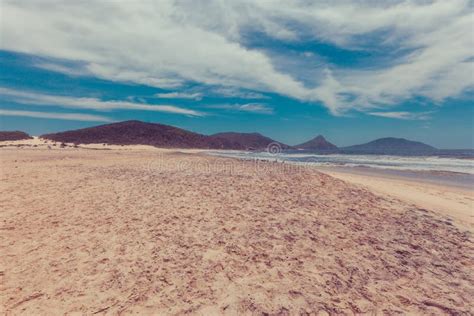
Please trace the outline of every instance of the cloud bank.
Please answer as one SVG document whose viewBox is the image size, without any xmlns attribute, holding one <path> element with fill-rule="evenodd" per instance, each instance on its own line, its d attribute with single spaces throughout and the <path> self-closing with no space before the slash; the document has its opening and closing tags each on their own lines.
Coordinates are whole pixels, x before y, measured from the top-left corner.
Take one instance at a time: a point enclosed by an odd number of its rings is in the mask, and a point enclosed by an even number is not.
<svg viewBox="0 0 474 316">
<path fill-rule="evenodd" d="M 421 97 L 437 102 L 457 96 L 474 87 L 474 40 L 472 34 L 473 9 L 469 0 L 397 1 L 286 1 L 282 0 L 202 1 L 181 0 L 142 1 L 63 1 L 57 0 L 25 1 L 3 0 L 2 5 L 2 24 L 0 48 L 54 58 L 81 61 L 88 73 L 108 80 L 137 83 L 162 88 L 177 89 L 189 82 L 238 89 L 275 93 L 303 101 L 323 104 L 335 115 L 351 110 L 367 111 L 391 106 L 410 98 Z M 259 32 L 281 43 L 322 42 L 349 51 L 366 51 L 381 50 L 392 56 L 369 67 L 353 69 L 326 62 L 314 74 L 315 84 L 309 86 L 302 73 L 286 72 L 274 61 L 272 47 L 258 49 L 247 45 L 248 34 Z M 51 63 L 42 66 L 61 71 L 61 67 L 56 67 Z"/>
</svg>

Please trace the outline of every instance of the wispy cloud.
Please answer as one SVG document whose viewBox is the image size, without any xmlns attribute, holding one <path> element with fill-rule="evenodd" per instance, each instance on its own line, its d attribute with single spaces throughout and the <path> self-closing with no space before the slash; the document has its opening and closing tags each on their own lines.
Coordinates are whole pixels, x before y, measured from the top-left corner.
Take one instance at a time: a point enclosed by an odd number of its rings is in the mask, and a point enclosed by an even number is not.
<svg viewBox="0 0 474 316">
<path fill-rule="evenodd" d="M 79 121 L 102 122 L 113 122 L 113 120 L 107 117 L 103 116 L 87 114 L 77 113 L 64 113 L 46 112 L 28 111 L 12 110 L 8 110 L 0 109 L 0 115 L 7 116 L 31 117 L 34 118 L 55 119 L 68 120 Z"/>
<path fill-rule="evenodd" d="M 212 93 L 219 95 L 218 96 L 230 98 L 251 99 L 267 99 L 268 97 L 263 94 L 257 92 L 251 91 L 243 91 L 243 90 L 230 87 L 220 87 L 215 89 L 214 90 L 213 88 Z"/>
<path fill-rule="evenodd" d="M 431 118 L 430 116 L 431 112 L 420 112 L 416 113 L 412 112 L 407 112 L 402 111 L 398 112 L 369 112 L 368 114 L 373 116 L 377 116 L 387 118 L 397 119 L 408 120 L 427 120 Z"/>
<path fill-rule="evenodd" d="M 202 96 L 202 93 L 195 92 L 197 93 L 176 92 L 169 92 L 167 93 L 158 93 L 154 95 L 154 96 L 158 98 L 175 99 L 189 99 L 198 100 L 196 101 L 202 100 L 203 94 Z"/>
<path fill-rule="evenodd" d="M 203 116 L 204 114 L 200 112 L 175 106 L 171 105 L 158 105 L 144 104 L 125 101 L 106 101 L 95 98 L 83 97 L 75 97 L 52 95 L 33 92 L 22 91 L 0 87 L 0 95 L 6 100 L 11 100 L 18 103 L 32 105 L 46 105 L 63 107 L 68 108 L 76 108 L 89 109 L 103 111 L 118 109 L 138 110 L 164 112 L 194 116 Z"/>
<path fill-rule="evenodd" d="M 90 75 L 91 73 L 80 67 L 73 67 L 65 65 L 59 63 L 47 62 L 42 61 L 34 64 L 34 67 L 54 72 L 57 72 L 65 74 L 71 76 L 79 76 Z"/>
<path fill-rule="evenodd" d="M 221 109 L 232 111 L 241 112 L 248 112 L 262 114 L 272 114 L 274 113 L 273 108 L 270 107 L 264 104 L 256 103 L 248 103 L 246 104 L 221 104 L 207 105 L 206 108 Z"/>
<path fill-rule="evenodd" d="M 263 104 L 253 103 L 247 103 L 249 104 L 244 104 L 239 106 L 239 108 L 241 111 L 258 113 L 267 114 L 273 114 L 273 109 Z"/>
</svg>

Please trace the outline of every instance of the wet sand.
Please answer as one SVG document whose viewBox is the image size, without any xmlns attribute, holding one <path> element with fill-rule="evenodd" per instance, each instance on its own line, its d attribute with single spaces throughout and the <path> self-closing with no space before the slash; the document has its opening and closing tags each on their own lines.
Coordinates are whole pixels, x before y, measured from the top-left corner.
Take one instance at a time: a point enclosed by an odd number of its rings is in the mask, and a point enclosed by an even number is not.
<svg viewBox="0 0 474 316">
<path fill-rule="evenodd" d="M 416 207 L 428 209 L 448 218 L 461 228 L 474 232 L 474 188 L 471 183 L 472 179 L 472 175 L 462 174 L 455 174 L 447 172 L 423 172 L 380 170 L 375 170 L 371 168 L 329 167 L 318 167 L 317 169 L 322 172 L 344 181 L 359 185 L 370 190 L 376 194 L 383 196 L 390 196 L 398 199 L 406 203 L 415 205 Z"/>
<path fill-rule="evenodd" d="M 404 180 L 414 182 L 421 184 L 431 184 L 444 187 L 448 187 L 454 189 L 460 189 L 464 192 L 474 192 L 474 174 L 461 173 L 445 171 L 430 171 L 408 170 L 399 170 L 365 167 L 326 166 L 317 166 L 318 170 L 339 173 L 368 176 L 381 179 L 398 180 Z"/>
<path fill-rule="evenodd" d="M 224 314 L 228 315 L 251 314 L 307 314 L 312 315 L 375 313 L 448 314 L 473 313 L 471 301 L 474 296 L 473 266 L 474 259 L 471 233 L 458 227 L 448 216 L 389 195 L 374 193 L 367 187 L 343 181 L 310 168 L 294 168 L 272 163 L 259 164 L 206 156 L 191 151 L 183 152 L 145 148 L 118 148 L 106 146 L 108 150 L 53 147 L 50 151 L 41 145 L 37 148 L 0 148 L 0 253 L 0 307 L 8 315 L 97 314 Z"/>
</svg>

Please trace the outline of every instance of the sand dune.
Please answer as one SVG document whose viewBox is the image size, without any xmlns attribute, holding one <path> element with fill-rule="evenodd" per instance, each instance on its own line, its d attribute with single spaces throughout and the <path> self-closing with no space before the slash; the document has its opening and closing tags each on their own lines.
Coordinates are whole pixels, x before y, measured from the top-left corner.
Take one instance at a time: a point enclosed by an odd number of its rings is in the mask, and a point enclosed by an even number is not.
<svg viewBox="0 0 474 316">
<path fill-rule="evenodd" d="M 2 148 L 0 152 L 1 164 L 0 198 L 1 306 L 5 313 L 13 315 L 92 314 L 274 314 L 315 314 L 402 313 L 445 314 L 474 313 L 470 303 L 474 294 L 472 267 L 474 263 L 472 237 L 441 215 L 392 198 L 374 194 L 369 190 L 312 170 L 269 163 L 240 162 L 195 154 L 146 149 L 114 150 Z"/>
</svg>

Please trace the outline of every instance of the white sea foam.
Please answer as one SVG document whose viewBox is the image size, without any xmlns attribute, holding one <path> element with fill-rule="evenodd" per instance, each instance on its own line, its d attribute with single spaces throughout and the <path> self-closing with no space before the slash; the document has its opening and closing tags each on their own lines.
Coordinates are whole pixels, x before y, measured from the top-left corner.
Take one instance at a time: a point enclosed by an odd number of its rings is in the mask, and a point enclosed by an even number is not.
<svg viewBox="0 0 474 316">
<path fill-rule="evenodd" d="M 337 166 L 360 167 L 368 167 L 382 169 L 402 170 L 425 171 L 437 171 L 454 172 L 470 174 L 474 174 L 474 160 L 470 159 L 451 158 L 432 156 L 420 156 L 414 157 L 379 155 L 354 155 L 340 154 L 322 155 L 302 153 L 282 153 L 275 155 L 265 152 L 256 152 L 234 151 L 231 152 L 221 151 L 211 153 L 220 156 L 248 159 L 254 159 L 283 161 L 298 164 L 305 164 L 319 166 Z"/>
</svg>

